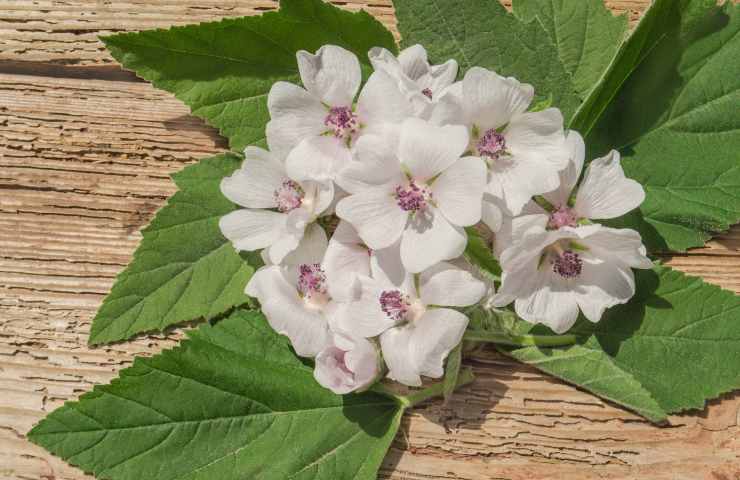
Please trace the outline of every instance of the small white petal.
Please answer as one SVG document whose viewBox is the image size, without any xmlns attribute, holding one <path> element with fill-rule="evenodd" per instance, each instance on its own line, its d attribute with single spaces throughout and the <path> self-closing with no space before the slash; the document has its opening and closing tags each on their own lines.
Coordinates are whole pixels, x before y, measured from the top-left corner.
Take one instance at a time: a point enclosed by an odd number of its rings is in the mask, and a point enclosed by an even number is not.
<svg viewBox="0 0 740 480">
<path fill-rule="evenodd" d="M 565 147 L 569 153 L 569 161 L 567 166 L 559 173 L 560 183 L 559 187 L 555 190 L 544 195 L 549 202 L 557 208 L 566 205 L 570 196 L 577 184 L 582 170 L 585 157 L 585 146 L 582 136 L 577 132 L 572 130 L 567 133 L 565 141 Z"/>
<path fill-rule="evenodd" d="M 482 198 L 486 183 L 487 171 L 485 163 L 478 157 L 464 157 L 457 161 L 443 172 L 434 182 L 432 186 L 433 197 L 438 207 L 450 222 L 459 226 L 470 226 L 480 221 L 482 213 Z"/>
<path fill-rule="evenodd" d="M 443 93 L 446 88 L 452 84 L 457 76 L 458 68 L 458 64 L 453 58 L 443 64 L 430 67 L 428 88 L 432 91 L 432 100 L 434 100 L 435 96 L 439 97 Z"/>
<path fill-rule="evenodd" d="M 495 233 L 500 231 L 504 222 L 504 218 L 502 202 L 498 199 L 487 193 L 483 196 L 481 208 L 481 220 L 491 231 Z"/>
<path fill-rule="evenodd" d="M 395 199 L 388 190 L 382 189 L 355 194 L 343 199 L 337 204 L 336 211 L 337 216 L 353 225 L 364 242 L 372 249 L 381 249 L 389 246 L 397 241 L 408 220 L 408 213 L 402 210 L 397 204 Z"/>
<path fill-rule="evenodd" d="M 548 166 L 558 171 L 566 167 L 569 160 L 570 152 L 566 145 L 563 127 L 563 118 L 561 112 L 555 108 L 550 108 L 537 112 L 529 112 L 513 117 L 503 132 L 505 138 L 507 150 L 515 157 L 525 157 L 536 160 L 544 167 Z"/>
<path fill-rule="evenodd" d="M 575 297 L 581 310 L 586 318 L 592 322 L 598 322 L 606 309 L 618 304 L 626 303 L 635 294 L 635 285 L 634 274 L 630 268 L 607 262 L 584 260 L 582 271 L 578 279 L 578 285 L 575 290 Z"/>
<path fill-rule="evenodd" d="M 231 176 L 224 178 L 221 182 L 221 191 L 226 198 L 241 206 L 249 208 L 275 208 L 277 204 L 275 198 L 275 192 L 287 178 L 282 166 L 276 162 L 262 160 L 247 157 L 244 161 L 242 167 L 234 172 Z"/>
<path fill-rule="evenodd" d="M 402 180 L 401 166 L 397 156 L 397 142 L 391 141 L 386 137 L 372 134 L 367 134 L 358 139 L 354 148 L 354 154 L 355 160 L 348 163 L 346 167 L 340 171 L 336 181 L 343 189 L 350 193 L 354 193 L 388 183 L 399 184 Z"/>
<path fill-rule="evenodd" d="M 351 392 L 364 390 L 374 382 L 379 373 L 379 361 L 377 349 L 368 341 L 360 338 L 352 338 L 339 334 L 335 334 L 334 343 L 323 350 L 316 356 L 314 375 L 318 383 L 337 394 L 346 394 Z"/>
<path fill-rule="evenodd" d="M 326 233 L 321 226 L 315 223 L 311 223 L 306 228 L 296 247 L 279 262 L 283 265 L 293 265 L 321 263 L 328 246 L 328 241 Z"/>
<path fill-rule="evenodd" d="M 420 284 L 421 300 L 427 305 L 463 307 L 475 304 L 482 298 L 486 291 L 486 285 L 481 281 L 475 278 L 471 273 L 446 262 L 442 262 L 422 272 L 420 278 Z"/>
<path fill-rule="evenodd" d="M 497 190 L 493 187 L 500 187 L 502 191 L 502 199 L 507 210 L 513 215 L 518 215 L 534 195 L 538 195 L 555 189 L 559 184 L 558 170 L 545 162 L 539 162 L 529 157 L 512 157 L 509 162 L 494 162 L 489 171 L 489 181 L 488 188 L 489 192 Z"/>
<path fill-rule="evenodd" d="M 482 133 L 491 128 L 498 128 L 508 123 L 514 117 L 526 111 L 533 98 L 534 90 L 531 85 L 521 83 L 512 77 L 506 78 L 500 76 L 494 72 L 478 67 L 473 67 L 467 71 L 463 80 L 463 101 L 467 119 L 478 127 Z"/>
<path fill-rule="evenodd" d="M 408 169 L 414 179 L 421 182 L 427 181 L 448 168 L 459 159 L 467 147 L 469 139 L 467 130 L 460 125 L 436 126 L 423 120 L 409 117 L 401 126 L 401 134 L 398 155 L 401 161 Z"/>
<path fill-rule="evenodd" d="M 347 243 L 337 240 L 336 233 L 329 243 L 323 262 L 323 266 L 326 273 L 329 292 L 333 299 L 339 301 L 349 301 L 353 299 L 357 277 L 361 275 L 370 276 L 370 254 L 367 248 L 357 242 Z"/>
<path fill-rule="evenodd" d="M 371 277 L 383 283 L 385 283 L 403 291 L 414 291 L 414 286 L 413 275 L 405 270 L 401 261 L 400 254 L 400 242 L 397 242 L 386 248 L 372 251 L 370 259 Z"/>
<path fill-rule="evenodd" d="M 599 258 L 606 259 L 633 268 L 649 269 L 653 267 L 653 263 L 647 256 L 639 233 L 630 229 L 616 229 L 598 225 L 591 225 L 588 231 L 584 226 L 572 230 L 580 234 L 582 243 L 586 246 L 593 255 Z M 582 232 L 588 232 L 585 236 Z"/>
<path fill-rule="evenodd" d="M 348 147 L 342 140 L 330 135 L 320 135 L 306 138 L 290 151 L 286 159 L 286 169 L 289 177 L 294 180 L 301 181 L 307 180 L 324 181 L 333 181 L 340 170 L 350 163 L 352 157 Z"/>
<path fill-rule="evenodd" d="M 269 150 L 279 158 L 285 158 L 292 148 L 304 138 L 319 135 L 326 130 L 324 120 L 328 112 L 318 99 L 299 86 L 286 82 L 279 81 L 273 85 L 268 95 L 268 109 L 270 113 L 271 119 L 266 126 L 266 134 Z"/>
<path fill-rule="evenodd" d="M 380 342 L 383 356 L 389 371 L 387 376 L 391 379 L 408 386 L 421 386 L 421 381 L 419 370 L 411 358 L 410 344 L 411 340 L 412 332 L 410 328 L 399 327 L 387 330 L 380 337 Z"/>
<path fill-rule="evenodd" d="M 415 80 L 428 73 L 430 66 L 427 57 L 427 53 L 423 46 L 419 44 L 416 44 L 405 49 L 400 52 L 398 57 L 398 61 L 404 74 L 413 80 Z"/>
<path fill-rule="evenodd" d="M 409 343 L 410 357 L 409 362 L 415 365 L 419 374 L 433 378 L 440 378 L 444 373 L 444 361 L 450 351 L 460 343 L 468 323 L 468 318 L 463 314 L 455 310 L 444 308 L 435 308 L 428 310 L 410 327 L 412 331 Z"/>
<path fill-rule="evenodd" d="M 579 309 L 571 286 L 545 265 L 537 271 L 537 275 L 529 280 L 535 286 L 531 294 L 516 299 L 515 304 L 516 313 L 523 319 L 531 323 L 541 323 L 546 325 L 556 333 L 561 334 L 567 331 L 577 321 Z"/>
<path fill-rule="evenodd" d="M 591 219 L 609 219 L 621 216 L 638 207 L 644 201 L 645 195 L 643 187 L 636 181 L 626 177 L 620 163 L 620 155 L 615 149 L 605 156 L 592 161 L 587 168 L 583 181 L 578 190 L 575 206 L 575 210 L 580 216 Z"/>
<path fill-rule="evenodd" d="M 346 333 L 365 338 L 375 337 L 394 326 L 396 322 L 382 311 L 380 300 L 381 293 L 385 290 L 392 290 L 391 286 L 386 285 L 374 279 L 358 276 L 359 300 L 339 304 L 334 319 L 337 329 Z"/>
<path fill-rule="evenodd" d="M 363 126 L 363 130 L 372 132 L 376 128 L 386 124 L 400 124 L 404 119 L 413 114 L 413 107 L 399 88 L 398 82 L 384 71 L 375 71 L 368 80 L 359 95 L 357 106 L 357 114 Z"/>
<path fill-rule="evenodd" d="M 508 217 L 503 221 L 500 229 L 496 234 L 494 238 L 494 253 L 497 258 L 500 257 L 504 250 L 522 238 L 528 231 L 540 233 L 545 231 L 548 221 L 548 216 L 544 214 L 528 214 L 513 218 Z"/>
<path fill-rule="evenodd" d="M 286 215 L 280 213 L 264 210 L 239 209 L 221 217 L 219 223 L 220 229 L 224 236 L 232 242 L 237 250 L 252 251 L 267 247 L 278 241 L 285 231 Z"/>
<path fill-rule="evenodd" d="M 298 66 L 302 81 L 307 90 L 319 98 L 325 103 L 333 107 L 338 106 L 351 106 L 353 100 L 361 82 L 361 71 L 359 61 L 354 54 L 343 48 L 332 45 L 324 45 L 314 55 L 304 51 L 297 52 Z"/>
<path fill-rule="evenodd" d="M 462 254 L 467 243 L 467 236 L 463 228 L 453 225 L 436 209 L 431 208 L 424 212 L 419 212 L 410 221 L 402 236 L 401 243 L 401 257 L 403 265 L 409 272 L 418 273 L 441 261 L 457 258 Z"/>
</svg>

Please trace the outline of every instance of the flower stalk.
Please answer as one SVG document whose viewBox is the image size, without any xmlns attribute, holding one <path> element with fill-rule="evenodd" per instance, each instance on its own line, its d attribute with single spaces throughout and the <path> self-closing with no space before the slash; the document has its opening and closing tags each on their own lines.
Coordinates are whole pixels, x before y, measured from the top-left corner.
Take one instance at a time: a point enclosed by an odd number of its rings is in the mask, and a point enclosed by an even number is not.
<svg viewBox="0 0 740 480">
<path fill-rule="evenodd" d="M 575 344 L 577 340 L 576 336 L 571 334 L 561 335 L 511 335 L 493 332 L 481 331 L 467 331 L 464 335 L 464 340 L 498 344 L 503 345 L 524 347 L 527 346 L 553 347 L 566 346 Z"/>
</svg>

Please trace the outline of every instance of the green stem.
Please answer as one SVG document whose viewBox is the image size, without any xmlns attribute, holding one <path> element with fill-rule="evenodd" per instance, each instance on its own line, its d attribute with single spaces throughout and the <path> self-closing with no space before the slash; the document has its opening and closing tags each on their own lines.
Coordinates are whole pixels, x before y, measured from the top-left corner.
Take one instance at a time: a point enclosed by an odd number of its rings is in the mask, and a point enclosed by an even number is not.
<svg viewBox="0 0 740 480">
<path fill-rule="evenodd" d="M 565 334 L 567 335 L 511 335 L 482 331 L 467 331 L 464 336 L 464 340 L 492 343 L 513 346 L 533 346 L 552 347 L 572 345 L 576 343 L 577 339 L 575 335 Z"/>
<path fill-rule="evenodd" d="M 393 397 L 405 408 L 411 408 L 425 401 L 444 394 L 444 382 L 438 382 L 426 388 L 404 395 L 400 395 L 389 390 L 382 384 L 376 384 L 371 390 Z M 468 368 L 460 372 L 457 380 L 456 389 L 469 384 L 475 379 L 472 370 Z"/>
<path fill-rule="evenodd" d="M 549 213 L 551 213 L 555 211 L 555 207 L 546 199 L 542 196 L 533 196 L 533 201 L 542 208 Z"/>
</svg>

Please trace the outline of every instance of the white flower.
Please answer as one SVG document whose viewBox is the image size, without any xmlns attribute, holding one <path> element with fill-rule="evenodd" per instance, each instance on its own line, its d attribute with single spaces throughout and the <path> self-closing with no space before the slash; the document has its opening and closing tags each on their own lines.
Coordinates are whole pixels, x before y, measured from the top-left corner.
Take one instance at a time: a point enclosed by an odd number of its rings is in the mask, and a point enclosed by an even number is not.
<svg viewBox="0 0 740 480">
<path fill-rule="evenodd" d="M 489 171 L 487 191 L 494 197 L 500 198 L 510 214 L 519 214 L 523 206 L 534 196 L 558 188 L 558 172 L 567 165 L 567 156 L 564 146 L 563 117 L 558 109 L 550 108 L 537 112 L 526 112 L 534 95 L 533 86 L 521 83 L 512 77 L 505 78 L 483 68 L 473 67 L 466 74 L 463 81 L 450 87 L 433 112 L 432 121 L 443 124 L 464 124 L 471 133 L 469 150 L 486 161 Z M 485 217 L 490 222 L 489 227 L 495 231 L 499 229 L 501 218 L 500 212 L 488 212 Z M 486 208 L 495 209 L 500 208 L 488 201 Z"/>
<path fill-rule="evenodd" d="M 332 180 L 336 174 L 351 158 L 350 148 L 363 133 L 381 130 L 386 123 L 398 123 L 412 113 L 411 105 L 399 90 L 394 80 L 384 72 L 377 72 L 371 75 L 359 96 L 356 107 L 353 102 L 361 83 L 361 71 L 359 61 L 354 54 L 338 46 L 324 45 L 314 55 L 303 50 L 297 53 L 298 68 L 305 89 L 287 82 L 275 82 L 268 95 L 268 107 L 271 118 L 265 129 L 270 150 L 286 157 L 286 167 L 291 178 L 300 181 L 308 179 L 321 181 Z"/>
<path fill-rule="evenodd" d="M 647 256 L 639 234 L 632 229 L 614 229 L 595 224 L 576 227 L 565 226 L 554 230 L 547 230 L 548 219 L 547 215 L 529 215 L 514 219 L 514 231 L 520 233 L 512 238 L 512 244 L 501 254 L 502 284 L 493 304 L 503 306 L 515 301 L 515 310 L 520 317 L 532 323 L 543 323 L 559 334 L 567 331 L 577 320 L 579 309 L 589 321 L 598 322 L 606 308 L 625 303 L 635 294 L 635 283 L 632 268 L 651 269 L 652 263 Z"/>
<path fill-rule="evenodd" d="M 567 144 L 570 155 L 570 163 L 560 174 L 560 186 L 555 190 L 542 196 L 556 209 L 550 215 L 549 228 L 558 228 L 564 226 L 574 226 L 583 219 L 610 219 L 619 217 L 638 207 L 645 199 L 644 189 L 639 183 L 626 177 L 620 163 L 620 153 L 613 149 L 606 156 L 593 160 L 588 166 L 583 180 L 577 190 L 572 206 L 570 202 L 582 170 L 585 157 L 585 146 L 582 138 L 577 131 L 568 131 Z"/>
<path fill-rule="evenodd" d="M 236 249 L 250 251 L 266 249 L 263 253 L 270 263 L 277 264 L 285 261 L 289 254 L 296 258 L 315 257 L 315 251 L 322 253 L 328 243 L 324 229 L 315 223 L 316 218 L 329 207 L 334 196 L 334 184 L 310 181 L 296 181 L 287 175 L 282 164 L 274 154 L 256 147 L 248 147 L 245 151 L 245 159 L 241 168 L 221 181 L 221 191 L 231 201 L 245 208 L 229 213 L 220 219 L 219 226 L 225 237 L 231 241 Z"/>
<path fill-rule="evenodd" d="M 269 266 L 259 269 L 248 282 L 245 292 L 249 295 L 258 299 L 262 310 L 272 328 L 278 333 L 287 336 L 299 356 L 314 357 L 331 344 L 331 336 L 329 326 L 331 317 L 335 307 L 328 292 L 327 277 L 320 264 L 301 264 L 296 269 L 277 266 Z"/>
<path fill-rule="evenodd" d="M 385 72 L 398 82 L 399 88 L 413 104 L 415 114 L 426 118 L 431 113 L 431 109 L 446 88 L 452 84 L 457 76 L 458 66 L 456 61 L 451 59 L 443 64 L 434 66 L 429 64 L 426 51 L 423 46 L 417 44 L 401 51 L 397 58 L 386 49 L 377 47 L 370 50 L 368 56 L 374 68 Z"/>
<path fill-rule="evenodd" d="M 421 375 L 439 379 L 443 374 L 443 362 L 447 355 L 461 340 L 468 323 L 468 318 L 458 311 L 442 306 L 459 307 L 476 304 L 486 292 L 485 284 L 466 271 L 447 263 L 443 262 L 415 276 L 401 270 L 401 282 L 390 280 L 398 274 L 373 268 L 373 278 L 365 277 L 360 278 L 361 290 L 358 300 L 344 305 L 338 310 L 335 318 L 338 328 L 366 338 L 380 336 L 381 349 L 389 370 L 388 377 L 410 386 L 421 385 Z M 397 271 L 399 267 L 397 262 L 388 266 Z"/>
<path fill-rule="evenodd" d="M 368 339 L 353 337 L 336 332 L 332 337 L 332 343 L 319 353 L 315 360 L 314 376 L 319 384 L 337 394 L 344 394 L 356 391 L 363 391 L 372 385 L 380 374 L 381 360 L 376 347 Z"/>
<path fill-rule="evenodd" d="M 460 157 L 468 145 L 468 136 L 465 128 L 460 126 L 436 126 L 420 119 L 410 118 L 402 124 L 398 143 L 387 137 L 368 135 L 360 139 L 356 147 L 356 160 L 344 170 L 337 182 L 351 194 L 337 203 L 336 214 L 354 226 L 365 244 L 374 250 L 386 248 L 400 240 L 401 259 L 405 268 L 412 272 L 419 272 L 443 260 L 457 258 L 464 250 L 468 239 L 463 228 L 477 223 L 481 217 L 481 200 L 485 184 L 485 165 L 478 157 Z"/>
</svg>

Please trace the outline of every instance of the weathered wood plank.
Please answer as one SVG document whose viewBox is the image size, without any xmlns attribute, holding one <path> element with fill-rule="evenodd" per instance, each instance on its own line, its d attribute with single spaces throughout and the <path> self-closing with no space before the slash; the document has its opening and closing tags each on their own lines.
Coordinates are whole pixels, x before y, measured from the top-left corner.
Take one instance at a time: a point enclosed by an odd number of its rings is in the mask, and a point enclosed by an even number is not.
<svg viewBox="0 0 740 480">
<path fill-rule="evenodd" d="M 105 31 L 150 28 L 251 13 L 276 6 L 274 1 L 185 0 L 181 1 L 7 0 L 0 7 L 0 58 L 19 63 L 34 61 L 76 66 L 75 78 L 65 78 L 73 67 L 44 69 L 35 72 L 62 78 L 0 74 L 0 479 L 90 479 L 26 441 L 22 435 L 44 415 L 99 383 L 108 381 L 136 355 L 150 355 L 175 344 L 182 331 L 93 349 L 85 347 L 91 318 L 117 274 L 127 263 L 140 239 L 139 231 L 175 189 L 167 176 L 195 159 L 224 150 L 227 144 L 172 97 L 140 82 L 93 79 L 97 76 L 124 80 L 94 36 Z M 393 479 L 526 479 L 564 478 L 740 479 L 740 394 L 728 395 L 702 413 L 671 417 L 672 428 L 656 428 L 625 411 L 488 351 L 470 361 L 479 377 L 475 384 L 455 397 L 448 409 L 434 403 L 418 408 L 406 419 L 380 476 Z M 735 291 L 740 291 L 740 228 L 736 228 L 701 249 L 669 260 L 670 264 Z M 392 11 L 388 0 L 373 2 L 372 11 L 392 26 Z M 641 0 L 608 2 L 613 6 L 639 12 L 647 2 Z M 359 7 L 360 1 L 349 1 L 348 8 Z"/>
</svg>

